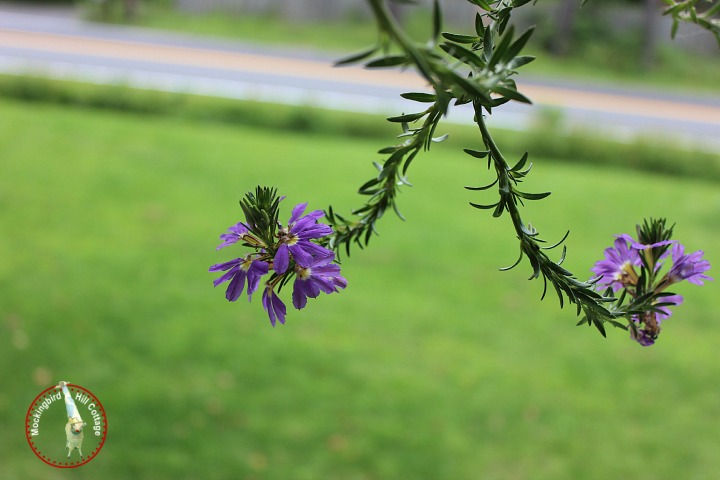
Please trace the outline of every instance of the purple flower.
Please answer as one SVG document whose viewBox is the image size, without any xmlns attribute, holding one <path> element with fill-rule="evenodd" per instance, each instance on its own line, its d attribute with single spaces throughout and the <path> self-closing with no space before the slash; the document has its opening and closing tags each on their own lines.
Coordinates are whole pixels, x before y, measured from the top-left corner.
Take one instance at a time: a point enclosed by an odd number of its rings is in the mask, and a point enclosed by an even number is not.
<svg viewBox="0 0 720 480">
<path fill-rule="evenodd" d="M 650 346 L 654 344 L 656 339 L 659 332 L 654 332 L 649 328 L 643 328 L 637 327 L 634 331 L 632 327 L 629 330 L 631 339 L 637 341 L 640 345 L 645 346 Z M 640 322 L 633 316 L 632 321 L 637 324 Z"/>
<path fill-rule="evenodd" d="M 226 271 L 222 276 L 213 281 L 214 287 L 226 281 L 231 280 L 226 291 L 226 297 L 228 301 L 236 301 L 242 293 L 247 278 L 248 289 L 247 290 L 249 300 L 258 287 L 260 278 L 264 275 L 268 273 L 269 267 L 268 263 L 257 259 L 253 259 L 252 255 L 249 255 L 244 258 L 237 258 L 231 261 L 211 266 L 209 272 Z"/>
<path fill-rule="evenodd" d="M 647 245 L 638 242 L 633 239 L 633 237 L 628 234 L 620 234 L 615 237 L 625 240 L 632 245 L 630 246 L 637 250 L 645 250 L 649 249 L 677 243 L 677 240 L 666 240 Z"/>
<path fill-rule="evenodd" d="M 338 288 L 343 289 L 347 286 L 347 282 L 340 274 L 340 269 L 339 265 L 331 263 L 334 257 L 315 257 L 307 268 L 296 264 L 296 278 L 293 288 L 293 304 L 297 309 L 301 309 L 305 307 L 307 302 L 307 297 L 316 298 L 322 291 L 328 294 L 338 291 Z"/>
<path fill-rule="evenodd" d="M 248 233 L 248 229 L 240 222 L 235 225 L 228 228 L 228 233 L 220 235 L 220 239 L 224 241 L 215 249 L 217 250 L 235 243 L 244 237 L 244 235 Z"/>
<path fill-rule="evenodd" d="M 320 238 L 332 234 L 333 230 L 327 225 L 316 222 L 325 214 L 320 210 L 316 210 L 303 217 L 301 217 L 308 203 L 298 205 L 294 208 L 287 227 L 279 232 L 281 244 L 275 255 L 274 262 L 274 269 L 279 274 L 283 274 L 289 266 L 290 254 L 298 265 L 306 268 L 310 266 L 314 257 L 334 257 L 333 252 L 321 246 L 311 242 L 310 240 Z"/>
<path fill-rule="evenodd" d="M 270 285 L 268 285 L 263 292 L 262 297 L 262 301 L 263 307 L 268 313 L 271 324 L 274 328 L 278 320 L 281 324 L 285 324 L 286 309 L 285 305 L 275 293 Z"/>
<path fill-rule="evenodd" d="M 683 245 L 679 244 L 675 244 L 672 249 L 672 254 L 673 264 L 667 275 L 668 285 L 685 280 L 697 285 L 703 285 L 704 280 L 714 280 L 703 273 L 710 269 L 710 263 L 702 258 L 704 252 L 700 250 L 690 254 L 685 254 Z"/>
<path fill-rule="evenodd" d="M 634 331 L 631 325 L 629 329 L 631 338 L 639 343 L 643 346 L 650 346 L 654 344 L 660 332 L 662 321 L 668 318 L 672 312 L 668 309 L 669 305 L 664 305 L 657 308 L 661 311 L 648 311 L 639 316 L 634 314 L 630 319 L 636 326 Z M 668 295 L 659 298 L 660 303 L 668 303 L 674 306 L 679 305 L 684 301 L 683 297 L 679 295 Z"/>
<path fill-rule="evenodd" d="M 592 269 L 596 276 L 602 278 L 598 281 L 598 285 L 607 286 L 611 286 L 615 292 L 624 287 L 635 284 L 638 278 L 634 268 L 634 266 L 642 265 L 637 250 L 628 247 L 628 240 L 622 236 L 618 236 L 614 243 L 614 248 L 610 247 L 604 250 L 605 259 L 597 262 Z"/>
</svg>

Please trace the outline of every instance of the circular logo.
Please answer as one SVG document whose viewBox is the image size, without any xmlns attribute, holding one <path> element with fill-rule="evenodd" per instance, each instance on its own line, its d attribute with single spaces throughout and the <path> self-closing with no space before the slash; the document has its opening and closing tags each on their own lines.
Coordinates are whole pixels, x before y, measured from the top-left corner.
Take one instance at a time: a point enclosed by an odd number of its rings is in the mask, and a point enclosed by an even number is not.
<svg viewBox="0 0 720 480">
<path fill-rule="evenodd" d="M 59 385 L 48 388 L 39 394 L 31 404 L 26 415 L 25 427 L 27 439 L 34 453 L 45 463 L 58 468 L 74 468 L 86 464 L 96 456 L 104 445 L 107 434 L 107 420 L 105 410 L 96 396 L 83 387 L 62 381 Z"/>
</svg>

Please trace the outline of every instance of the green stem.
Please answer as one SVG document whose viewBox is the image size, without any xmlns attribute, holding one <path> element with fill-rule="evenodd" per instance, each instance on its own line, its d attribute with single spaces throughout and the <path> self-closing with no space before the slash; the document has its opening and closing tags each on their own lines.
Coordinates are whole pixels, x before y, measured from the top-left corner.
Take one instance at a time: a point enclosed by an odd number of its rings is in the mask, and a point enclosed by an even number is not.
<svg viewBox="0 0 720 480">
<path fill-rule="evenodd" d="M 521 218 L 516 202 L 512 199 L 512 180 L 508 172 L 510 167 L 493 138 L 487 127 L 482 110 L 482 106 L 478 103 L 474 101 L 473 105 L 475 113 L 476 122 L 480 130 L 481 135 L 493 161 L 498 179 L 498 185 L 501 196 L 511 217 L 514 227 L 519 238 L 523 238 L 526 234 L 526 229 L 524 223 Z"/>
<path fill-rule="evenodd" d="M 442 91 L 440 84 L 433 76 L 434 70 L 428 62 L 424 55 L 418 50 L 414 41 L 408 36 L 397 22 L 392 14 L 388 9 L 385 0 L 368 0 L 381 31 L 388 35 L 403 51 L 411 59 L 413 64 L 417 67 L 420 73 L 433 87 L 438 93 Z"/>
</svg>

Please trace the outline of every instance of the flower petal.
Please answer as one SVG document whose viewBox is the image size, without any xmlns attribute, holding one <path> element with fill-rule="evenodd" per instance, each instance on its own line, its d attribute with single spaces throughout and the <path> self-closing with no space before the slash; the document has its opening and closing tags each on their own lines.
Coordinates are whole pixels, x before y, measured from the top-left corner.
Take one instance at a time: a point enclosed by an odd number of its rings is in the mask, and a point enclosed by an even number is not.
<svg viewBox="0 0 720 480">
<path fill-rule="evenodd" d="M 226 291 L 226 297 L 228 301 L 234 302 L 239 298 L 242 293 L 245 283 L 246 273 L 243 269 L 238 269 L 237 272 L 232 280 L 229 284 Z"/>
<path fill-rule="evenodd" d="M 297 278 L 296 279 L 293 286 L 293 295 L 292 293 L 293 304 L 296 309 L 301 309 L 305 307 L 307 303 L 307 296 L 304 290 L 304 281 Z"/>
<path fill-rule="evenodd" d="M 293 209 L 291 216 L 288 222 L 289 227 L 290 226 L 294 225 L 297 221 L 302 215 L 304 211 L 308 204 L 307 202 L 296 205 Z"/>
<path fill-rule="evenodd" d="M 274 270 L 279 274 L 283 274 L 287 269 L 289 265 L 289 249 L 286 244 L 282 244 L 278 249 L 274 258 Z"/>
</svg>

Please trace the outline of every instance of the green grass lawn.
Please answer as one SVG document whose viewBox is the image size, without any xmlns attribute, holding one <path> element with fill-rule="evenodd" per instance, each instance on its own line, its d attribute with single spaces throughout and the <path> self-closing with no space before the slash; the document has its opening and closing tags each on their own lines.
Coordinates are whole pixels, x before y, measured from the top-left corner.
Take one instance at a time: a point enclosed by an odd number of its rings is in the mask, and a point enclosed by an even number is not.
<svg viewBox="0 0 720 480">
<path fill-rule="evenodd" d="M 306 310 L 289 312 L 287 325 L 272 329 L 258 301 L 228 303 L 206 268 L 241 251 L 215 251 L 219 234 L 240 219 L 239 198 L 258 183 L 276 185 L 285 196 L 285 220 L 294 204 L 308 200 L 312 209 L 333 204 L 340 212 L 360 204 L 355 189 L 371 174 L 374 151 L 388 143 L 150 116 L 71 109 L 1 100 L 0 107 L 0 360 L 3 370 L 0 396 L 2 479 L 52 478 L 173 479 L 599 479 L 702 479 L 720 470 L 717 387 L 718 365 L 717 282 L 677 289 L 687 300 L 666 323 L 657 346 L 641 348 L 616 329 L 605 339 L 588 327 L 577 328 L 573 310 L 559 310 L 553 297 L 540 303 L 541 283 L 527 283 L 528 265 L 503 274 L 496 269 L 516 260 L 516 248 L 508 218 L 494 219 L 466 204 L 489 199 L 461 188 L 490 178 L 483 162 L 475 163 L 452 140 L 416 161 L 409 175 L 415 186 L 402 193 L 404 223 L 389 215 L 366 251 L 356 251 L 343 264 L 348 290 L 310 302 Z M 675 236 L 693 250 L 702 248 L 714 266 L 720 256 L 720 193 L 716 183 L 554 162 L 537 158 L 526 190 L 555 192 L 550 198 L 528 206 L 526 217 L 550 240 L 571 229 L 567 266 L 583 277 L 617 232 L 629 231 L 645 216 L 665 216 L 678 223 Z M 63 379 L 91 389 L 107 408 L 109 433 L 105 448 L 94 461 L 72 472 L 55 470 L 36 459 L 23 437 L 23 420 L 30 402 L 40 391 Z"/>
</svg>

